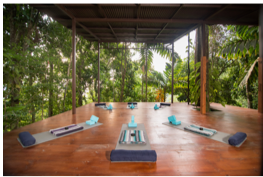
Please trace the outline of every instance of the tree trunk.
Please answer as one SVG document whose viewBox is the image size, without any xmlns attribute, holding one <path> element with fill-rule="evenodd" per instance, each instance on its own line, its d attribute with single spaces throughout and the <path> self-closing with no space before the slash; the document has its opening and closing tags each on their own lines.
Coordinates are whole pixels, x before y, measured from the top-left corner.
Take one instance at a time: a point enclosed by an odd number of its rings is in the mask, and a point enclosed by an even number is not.
<svg viewBox="0 0 263 177">
<path fill-rule="evenodd" d="M 195 48 L 195 64 L 199 62 L 201 62 L 201 32 L 202 34 L 201 26 L 200 26 L 196 29 Z M 195 102 L 196 106 L 200 106 L 200 95 L 196 104 Z M 200 74 L 197 78 L 196 76 L 196 84 L 199 79 L 200 81 Z M 197 72 L 200 73 L 200 67 Z M 199 89 L 200 91 L 200 87 L 199 85 Z M 195 69 L 196 71 L 196 68 Z"/>
<path fill-rule="evenodd" d="M 32 102 L 31 105 L 30 113 L 31 111 L 32 119 L 32 123 L 36 122 L 35 121 L 35 116 L 36 112 L 35 114 L 34 100 L 32 97 L 33 96 L 33 92 L 31 95 Z M 29 80 L 29 85 L 32 89 L 33 85 L 33 79 L 30 73 Z"/>
<path fill-rule="evenodd" d="M 124 68 L 122 64 L 123 58 L 123 49 L 122 51 L 122 57 L 121 64 L 122 78 L 121 90 L 120 101 L 121 103 L 123 100 L 123 94 L 125 82 L 124 84 L 125 75 L 125 73 L 126 67 L 125 69 L 126 61 L 126 49 L 125 52 L 125 61 Z M 126 48 L 126 43 L 125 46 Z"/>
<path fill-rule="evenodd" d="M 50 65 L 50 76 L 49 81 L 50 79 L 49 83 L 50 81 L 49 86 L 49 106 L 48 117 L 51 117 L 53 114 L 53 63 L 51 60 Z"/>
<path fill-rule="evenodd" d="M 252 99 L 253 99 L 251 94 L 250 85 L 250 81 L 248 78 L 248 82 L 246 84 L 246 92 L 247 98 L 248 108 L 252 108 Z"/>
<path fill-rule="evenodd" d="M 62 110 L 64 113 L 65 109 L 65 102 L 67 90 L 69 80 L 70 68 L 72 60 L 72 52 L 70 56 L 70 61 L 68 66 L 67 79 L 64 93 L 63 106 Z"/>
</svg>

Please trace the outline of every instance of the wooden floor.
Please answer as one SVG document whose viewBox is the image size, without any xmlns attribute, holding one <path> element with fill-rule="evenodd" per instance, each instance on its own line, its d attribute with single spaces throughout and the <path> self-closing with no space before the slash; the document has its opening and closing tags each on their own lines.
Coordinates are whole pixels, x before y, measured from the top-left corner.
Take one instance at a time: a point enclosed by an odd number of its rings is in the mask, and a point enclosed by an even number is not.
<svg viewBox="0 0 263 177">
<path fill-rule="evenodd" d="M 218 104 L 212 104 L 213 108 L 221 110 L 202 115 L 186 103 L 175 103 L 170 107 L 155 111 L 153 108 L 156 103 L 138 103 L 139 109 L 130 110 L 126 108 L 128 103 L 112 103 L 114 108 L 119 108 L 110 111 L 95 107 L 93 103 L 77 108 L 77 113 L 74 117 L 70 111 L 63 113 L 21 128 L 3 134 L 3 175 L 43 175 L 47 176 L 54 175 L 125 175 L 203 175 L 260 175 L 262 146 L 262 130 L 261 128 L 263 116 L 255 110 L 230 106 L 224 107 Z M 129 123 L 133 114 L 137 123 L 144 123 L 150 142 L 152 149 L 156 150 L 157 154 L 157 163 L 111 163 L 109 159 L 111 150 L 115 149 L 122 124 Z M 27 149 L 22 148 L 17 139 L 18 134 L 23 131 L 28 131 L 32 134 L 43 132 L 54 128 L 68 125 L 74 123 L 80 123 L 90 119 L 91 115 L 99 116 L 99 120 L 103 125 L 31 147 Z M 163 122 L 168 121 L 167 116 L 175 115 L 177 119 L 187 123 L 193 123 L 218 130 L 224 132 L 233 134 L 240 131 L 247 133 L 248 138 L 242 146 L 238 148 L 194 134 L 173 128 L 162 124 Z"/>
</svg>

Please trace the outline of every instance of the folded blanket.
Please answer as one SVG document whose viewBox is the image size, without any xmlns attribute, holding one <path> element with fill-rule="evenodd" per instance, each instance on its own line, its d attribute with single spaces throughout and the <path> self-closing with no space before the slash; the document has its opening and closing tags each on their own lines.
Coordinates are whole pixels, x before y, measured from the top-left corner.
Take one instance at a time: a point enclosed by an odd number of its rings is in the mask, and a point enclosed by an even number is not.
<svg viewBox="0 0 263 177">
<path fill-rule="evenodd" d="M 243 142 L 247 137 L 247 134 L 242 132 L 237 132 L 236 134 L 231 137 L 230 137 L 228 141 L 230 145 L 236 146 Z"/>
<path fill-rule="evenodd" d="M 76 131 L 84 129 L 82 128 L 84 127 L 77 125 L 73 126 L 67 126 L 63 128 L 65 129 L 60 128 L 62 129 L 55 131 L 50 131 L 53 135 L 58 136 L 60 136 L 68 134 Z"/>
<path fill-rule="evenodd" d="M 123 130 L 120 137 L 119 142 L 121 144 L 145 144 L 146 142 L 145 138 L 144 131 L 140 130 Z"/>
<path fill-rule="evenodd" d="M 29 132 L 26 131 L 24 132 L 19 133 L 19 137 L 20 141 L 23 145 L 24 146 L 30 146 L 34 144 L 35 144 L 36 140 Z"/>
<path fill-rule="evenodd" d="M 157 155 L 155 150 L 112 150 L 110 156 L 111 161 L 120 162 L 130 162 L 134 161 L 137 162 L 139 161 L 144 162 L 142 161 L 150 162 L 148 161 L 155 162 L 157 159 Z"/>
<path fill-rule="evenodd" d="M 192 126 L 190 127 L 197 128 L 198 129 L 203 128 L 203 130 L 209 131 L 215 133 L 213 134 L 217 133 L 217 131 L 213 129 L 210 129 L 196 125 L 193 124 L 189 126 Z"/>
<path fill-rule="evenodd" d="M 214 133 L 210 131 L 202 130 L 200 130 L 200 129 L 189 126 L 185 127 L 184 128 L 184 129 L 190 131 L 203 135 L 208 136 L 212 136 Z"/>
</svg>

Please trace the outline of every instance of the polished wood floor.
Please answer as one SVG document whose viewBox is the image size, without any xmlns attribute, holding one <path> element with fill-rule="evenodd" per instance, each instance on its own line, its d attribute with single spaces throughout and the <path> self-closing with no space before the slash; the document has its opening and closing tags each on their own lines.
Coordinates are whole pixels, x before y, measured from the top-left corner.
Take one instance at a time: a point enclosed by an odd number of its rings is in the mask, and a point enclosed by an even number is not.
<svg viewBox="0 0 263 177">
<path fill-rule="evenodd" d="M 170 107 L 155 111 L 153 108 L 155 103 L 138 103 L 139 109 L 130 110 L 126 108 L 128 103 L 112 103 L 113 107 L 118 108 L 111 111 L 104 110 L 96 107 L 93 103 L 77 108 L 77 114 L 73 116 L 70 111 L 63 113 L 9 132 L 3 134 L 3 175 L 43 175 L 47 176 L 54 175 L 94 175 L 187 175 L 260 175 L 262 146 L 262 130 L 261 128 L 263 116 L 255 110 L 230 106 L 224 107 L 218 104 L 212 104 L 213 108 L 221 110 L 202 115 L 191 106 L 186 103 L 175 103 Z M 111 150 L 115 148 L 121 128 L 122 124 L 129 122 L 133 114 L 137 123 L 144 123 L 150 142 L 152 149 L 156 150 L 157 154 L 157 163 L 111 163 L 109 159 Z M 17 139 L 18 134 L 23 131 L 28 131 L 32 134 L 48 131 L 50 129 L 74 123 L 80 123 L 90 119 L 91 115 L 99 116 L 99 120 L 103 125 L 51 141 L 37 145 L 27 149 L 22 148 Z M 220 131 L 233 134 L 239 131 L 247 133 L 248 138 L 244 144 L 239 148 L 233 147 L 226 144 L 187 132 L 163 125 L 163 122 L 168 121 L 167 116 L 175 115 L 177 119 L 187 123 L 195 123 L 206 127 L 210 127 Z"/>
</svg>

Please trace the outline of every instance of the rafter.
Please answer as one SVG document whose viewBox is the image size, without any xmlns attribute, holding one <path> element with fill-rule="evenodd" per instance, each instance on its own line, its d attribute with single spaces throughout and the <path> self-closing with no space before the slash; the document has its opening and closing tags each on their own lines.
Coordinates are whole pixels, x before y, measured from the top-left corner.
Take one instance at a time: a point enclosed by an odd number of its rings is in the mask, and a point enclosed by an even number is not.
<svg viewBox="0 0 263 177">
<path fill-rule="evenodd" d="M 97 36 L 93 34 L 90 30 L 79 22 L 70 11 L 67 10 L 64 6 L 60 4 L 56 4 L 57 7 L 68 16 L 72 19 L 75 19 L 77 24 L 80 26 L 94 37 L 98 40 L 100 40 Z"/>
<path fill-rule="evenodd" d="M 140 12 L 141 6 L 141 4 L 139 4 L 137 8 L 137 19 L 139 19 Z M 136 25 L 136 30 L 135 35 L 136 33 L 135 38 L 137 40 L 138 26 L 138 22 Z"/>
<path fill-rule="evenodd" d="M 208 19 L 213 17 L 224 10 L 230 6 L 232 5 L 230 4 L 226 4 L 228 5 L 224 5 L 216 11 L 205 18 L 204 20 L 208 20 Z"/>
<path fill-rule="evenodd" d="M 107 17 L 104 11 L 101 6 L 101 5 L 98 4 L 97 6 L 98 6 L 100 13 L 101 15 L 102 13 L 102 15 L 106 20 L 107 18 Z M 116 39 L 117 39 L 117 37 L 112 27 L 108 21 L 107 23 L 111 30 Z"/>
<path fill-rule="evenodd" d="M 177 10 L 176 8 L 176 10 L 170 19 L 173 19 L 175 16 L 180 10 L 183 6 L 183 4 L 181 4 Z M 166 24 L 158 34 L 155 38 L 156 40 L 158 37 L 168 25 L 170 23 L 166 23 Z"/>
</svg>

